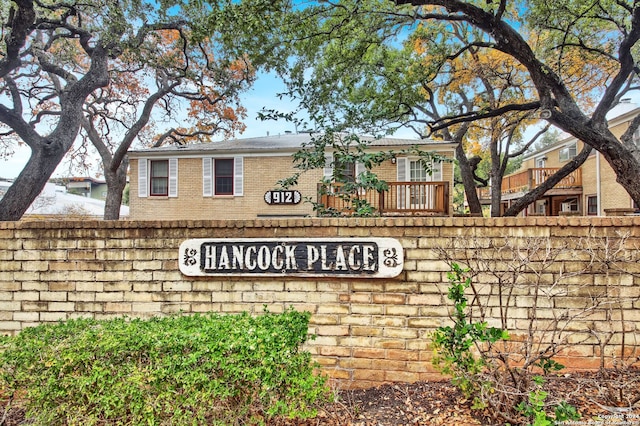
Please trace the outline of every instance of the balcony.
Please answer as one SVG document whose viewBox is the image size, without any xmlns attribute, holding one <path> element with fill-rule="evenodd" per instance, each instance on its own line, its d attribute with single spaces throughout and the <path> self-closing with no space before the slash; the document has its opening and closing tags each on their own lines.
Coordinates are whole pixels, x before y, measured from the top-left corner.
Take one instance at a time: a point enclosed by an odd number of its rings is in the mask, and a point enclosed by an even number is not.
<svg viewBox="0 0 640 426">
<path fill-rule="evenodd" d="M 355 200 L 364 200 L 376 210 L 374 211 L 382 216 L 407 215 L 419 215 L 448 216 L 450 212 L 449 201 L 449 182 L 387 182 L 388 189 L 380 192 L 369 190 L 351 194 L 342 192 L 342 184 L 318 185 L 318 202 L 328 209 L 342 215 L 353 215 Z"/>
<path fill-rule="evenodd" d="M 501 188 L 502 199 L 509 199 L 518 198 L 527 192 L 534 189 L 543 183 L 552 175 L 557 172 L 560 168 L 532 168 L 503 177 Z M 577 190 L 582 188 L 582 180 L 581 169 L 577 169 L 564 178 L 549 191 L 547 193 L 575 192 Z M 481 200 L 486 200 L 490 199 L 490 187 L 478 188 L 478 195 Z"/>
</svg>

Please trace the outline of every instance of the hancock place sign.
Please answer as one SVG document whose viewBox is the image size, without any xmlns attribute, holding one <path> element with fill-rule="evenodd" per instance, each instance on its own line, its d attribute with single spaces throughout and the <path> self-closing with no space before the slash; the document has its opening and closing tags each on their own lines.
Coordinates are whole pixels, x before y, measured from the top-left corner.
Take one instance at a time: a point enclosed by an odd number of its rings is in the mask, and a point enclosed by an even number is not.
<svg viewBox="0 0 640 426">
<path fill-rule="evenodd" d="M 306 238 L 268 239 L 193 239 L 184 241 L 179 248 L 179 266 L 182 273 L 189 276 L 238 276 L 245 275 L 314 277 L 315 276 L 340 276 L 382 278 L 388 278 L 398 276 L 404 267 L 403 249 L 398 240 L 391 238 Z"/>
</svg>

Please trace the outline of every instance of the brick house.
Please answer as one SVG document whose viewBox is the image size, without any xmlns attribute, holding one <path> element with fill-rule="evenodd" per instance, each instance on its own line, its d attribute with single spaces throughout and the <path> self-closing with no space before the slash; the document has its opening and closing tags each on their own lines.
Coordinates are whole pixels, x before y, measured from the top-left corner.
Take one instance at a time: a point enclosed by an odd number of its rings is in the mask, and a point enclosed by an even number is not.
<svg viewBox="0 0 640 426">
<path fill-rule="evenodd" d="M 222 141 L 213 143 L 143 149 L 130 152 L 130 220 L 161 219 L 246 219 L 276 217 L 299 217 L 315 215 L 311 204 L 304 201 L 307 197 L 315 201 L 335 204 L 336 197 L 332 197 L 333 187 L 321 195 L 317 187 L 324 177 L 331 179 L 334 172 L 331 152 L 325 153 L 327 167 L 310 171 L 302 175 L 293 191 L 288 193 L 275 193 L 278 180 L 292 176 L 295 172 L 292 155 L 312 139 L 310 134 L 302 133 Z M 434 164 L 432 176 L 425 173 L 418 160 L 409 155 L 398 154 L 394 159 L 387 161 L 373 171 L 389 183 L 389 192 L 370 194 L 360 194 L 384 215 L 422 214 L 447 216 L 452 214 L 453 163 L 447 162 Z M 369 149 L 373 152 L 392 150 L 398 152 L 417 145 L 424 151 L 432 151 L 452 159 L 454 155 L 454 144 L 433 141 L 389 138 L 371 139 Z M 355 180 L 363 168 L 359 163 L 340 171 L 352 173 Z"/>
<path fill-rule="evenodd" d="M 566 177 L 540 199 L 530 205 L 521 215 L 528 216 L 534 215 L 555 216 L 563 215 L 602 216 L 609 214 L 624 214 L 637 212 L 637 207 L 623 187 L 616 182 L 616 174 L 599 152 L 593 149 L 590 155 L 582 166 Z M 571 136 L 566 136 L 557 142 L 525 156 L 519 170 L 503 178 L 501 189 L 502 195 L 502 211 L 506 210 L 510 204 L 541 183 L 579 153 L 584 146 L 583 142 Z M 640 112 L 639 106 L 629 102 L 622 102 L 609 113 L 609 128 L 616 137 L 620 138 L 627 129 L 630 123 Z M 490 204 L 490 188 L 479 188 L 480 203 Z M 636 143 L 640 143 L 640 131 L 633 135 Z"/>
</svg>

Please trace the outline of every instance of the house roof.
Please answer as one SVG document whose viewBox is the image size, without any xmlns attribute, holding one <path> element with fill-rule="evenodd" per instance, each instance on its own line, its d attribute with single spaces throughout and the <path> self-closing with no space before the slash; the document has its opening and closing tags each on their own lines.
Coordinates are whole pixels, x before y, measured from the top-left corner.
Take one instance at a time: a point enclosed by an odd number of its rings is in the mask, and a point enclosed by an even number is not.
<svg viewBox="0 0 640 426">
<path fill-rule="evenodd" d="M 609 128 L 631 120 L 634 117 L 640 113 L 640 107 L 638 104 L 628 101 L 621 102 L 609 111 L 606 116 L 608 122 Z M 556 142 L 540 149 L 529 153 L 523 156 L 524 161 L 539 156 L 565 145 L 571 144 L 577 141 L 577 138 L 567 133 L 564 132 L 560 133 Z"/>
<path fill-rule="evenodd" d="M 75 177 L 61 178 L 60 180 L 64 182 L 91 182 L 92 184 L 101 185 L 106 184 L 106 181 L 91 177 L 87 177 L 77 176 Z"/>
<path fill-rule="evenodd" d="M 234 153 L 241 154 L 255 153 L 294 152 L 300 149 L 304 144 L 312 142 L 313 138 L 320 136 L 319 134 L 301 133 L 293 134 L 288 134 L 228 140 L 216 142 L 198 144 L 178 145 L 173 145 L 130 151 L 130 157 L 139 157 L 149 155 L 195 155 L 214 152 L 222 154 Z M 453 144 L 441 141 L 397 138 L 377 138 L 361 135 L 360 140 L 369 141 L 369 146 L 383 148 L 422 145 L 434 148 L 449 149 L 453 148 Z"/>
</svg>

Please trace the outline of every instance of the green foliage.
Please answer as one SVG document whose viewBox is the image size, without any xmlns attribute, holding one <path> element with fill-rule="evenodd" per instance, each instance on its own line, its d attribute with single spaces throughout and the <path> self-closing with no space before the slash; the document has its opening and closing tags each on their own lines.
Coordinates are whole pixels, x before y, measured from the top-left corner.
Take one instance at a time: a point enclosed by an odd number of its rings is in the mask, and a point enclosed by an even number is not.
<svg viewBox="0 0 640 426">
<path fill-rule="evenodd" d="M 130 201 L 130 186 L 127 182 L 123 191 L 122 201 L 122 205 L 124 205 L 128 206 Z"/>
<path fill-rule="evenodd" d="M 0 358 L 0 379 L 5 392 L 23 396 L 26 402 L 27 416 L 34 424 L 46 425 L 69 424 L 177 425 L 206 424 L 260 424 L 273 416 L 305 417 L 314 416 L 314 406 L 329 398 L 324 378 L 313 374 L 314 367 L 309 353 L 299 348 L 307 340 L 309 313 L 300 313 L 292 309 L 278 315 L 267 312 L 257 318 L 246 314 L 227 316 L 213 314 L 165 317 L 146 320 L 122 318 L 104 321 L 80 319 L 26 329 L 16 336 L 3 340 Z"/>
<path fill-rule="evenodd" d="M 347 211 L 350 216 L 365 217 L 380 215 L 365 197 L 368 192 L 382 192 L 388 190 L 388 183 L 380 178 L 371 170 L 398 155 L 411 155 L 418 158 L 427 173 L 431 175 L 433 162 L 451 162 L 452 160 L 435 153 L 422 151 L 418 145 L 395 152 L 393 150 L 373 152 L 367 150 L 372 138 L 363 138 L 353 133 L 345 134 L 329 130 L 324 133 L 312 136 L 311 140 L 293 155 L 294 166 L 298 171 L 292 176 L 278 181 L 277 186 L 287 189 L 297 185 L 302 174 L 310 170 L 325 168 L 332 168 L 332 176 L 325 176 L 319 184 L 318 196 L 329 195 L 337 200 L 342 209 L 322 204 L 320 200 L 307 197 L 306 201 L 311 203 L 315 211 L 322 216 L 344 216 Z M 348 167 L 364 169 L 353 178 L 344 172 Z"/>
<path fill-rule="evenodd" d="M 523 371 L 517 368 L 509 367 L 508 354 L 492 354 L 483 346 L 490 346 L 499 341 L 505 341 L 509 339 L 508 331 L 489 326 L 485 321 L 477 322 L 472 321 L 469 314 L 468 297 L 464 294 L 471 285 L 471 280 L 466 274 L 470 271 L 453 262 L 452 271 L 448 273 L 449 285 L 448 298 L 454 302 L 453 325 L 440 327 L 432 334 L 432 346 L 434 350 L 433 364 L 440 372 L 452 376 L 452 381 L 464 394 L 467 398 L 473 398 L 473 408 L 494 410 L 498 408 L 503 419 L 512 419 L 512 411 L 526 419 L 533 420 L 533 425 L 538 426 L 552 425 L 556 421 L 572 420 L 580 417 L 574 407 L 562 401 L 554 409 L 554 418 L 547 413 L 548 405 L 546 401 L 548 393 L 543 390 L 544 378 L 538 375 L 531 377 L 534 389 L 528 392 L 527 400 L 521 400 L 517 394 L 507 395 L 502 399 L 502 407 L 492 406 L 491 400 L 485 396 L 498 392 L 504 385 L 500 381 L 505 377 L 517 378 L 519 385 L 527 382 L 528 371 Z M 564 366 L 550 358 L 542 358 L 534 365 L 547 374 L 561 370 Z M 505 364 L 501 366 L 495 359 L 499 359 Z M 492 413 L 493 418 L 499 417 L 496 413 Z"/>
<path fill-rule="evenodd" d="M 564 402 L 559 403 L 555 408 L 553 417 L 547 414 L 545 402 L 549 393 L 541 389 L 544 382 L 544 378 L 540 376 L 535 376 L 533 380 L 537 388 L 530 392 L 527 401 L 522 401 L 516 406 L 516 410 L 529 419 L 533 420 L 532 426 L 551 426 L 560 422 L 571 420 L 576 420 L 580 418 L 576 408 Z M 560 365 L 556 363 L 553 368 L 555 368 Z"/>
<path fill-rule="evenodd" d="M 561 370 L 565 368 L 565 366 L 559 363 L 554 360 L 547 358 L 542 358 L 539 362 L 534 365 L 540 367 L 543 371 L 545 376 L 552 372 L 556 372 Z"/>
<path fill-rule="evenodd" d="M 488 384 L 477 380 L 478 375 L 486 365 L 486 361 L 481 357 L 476 356 L 473 352 L 474 345 L 483 342 L 494 342 L 508 339 L 508 333 L 498 328 L 488 326 L 486 322 L 470 322 L 467 312 L 469 302 L 464 292 L 471 285 L 471 279 L 464 276 L 467 270 L 462 268 L 457 264 L 452 264 L 452 271 L 448 273 L 449 283 L 448 298 L 454 302 L 453 327 L 449 326 L 439 327 L 432 336 L 435 355 L 433 359 L 434 366 L 442 373 L 453 376 L 453 383 L 460 388 L 467 397 L 474 397 L 474 405 L 478 407 L 485 406 L 478 396 Z"/>
</svg>

